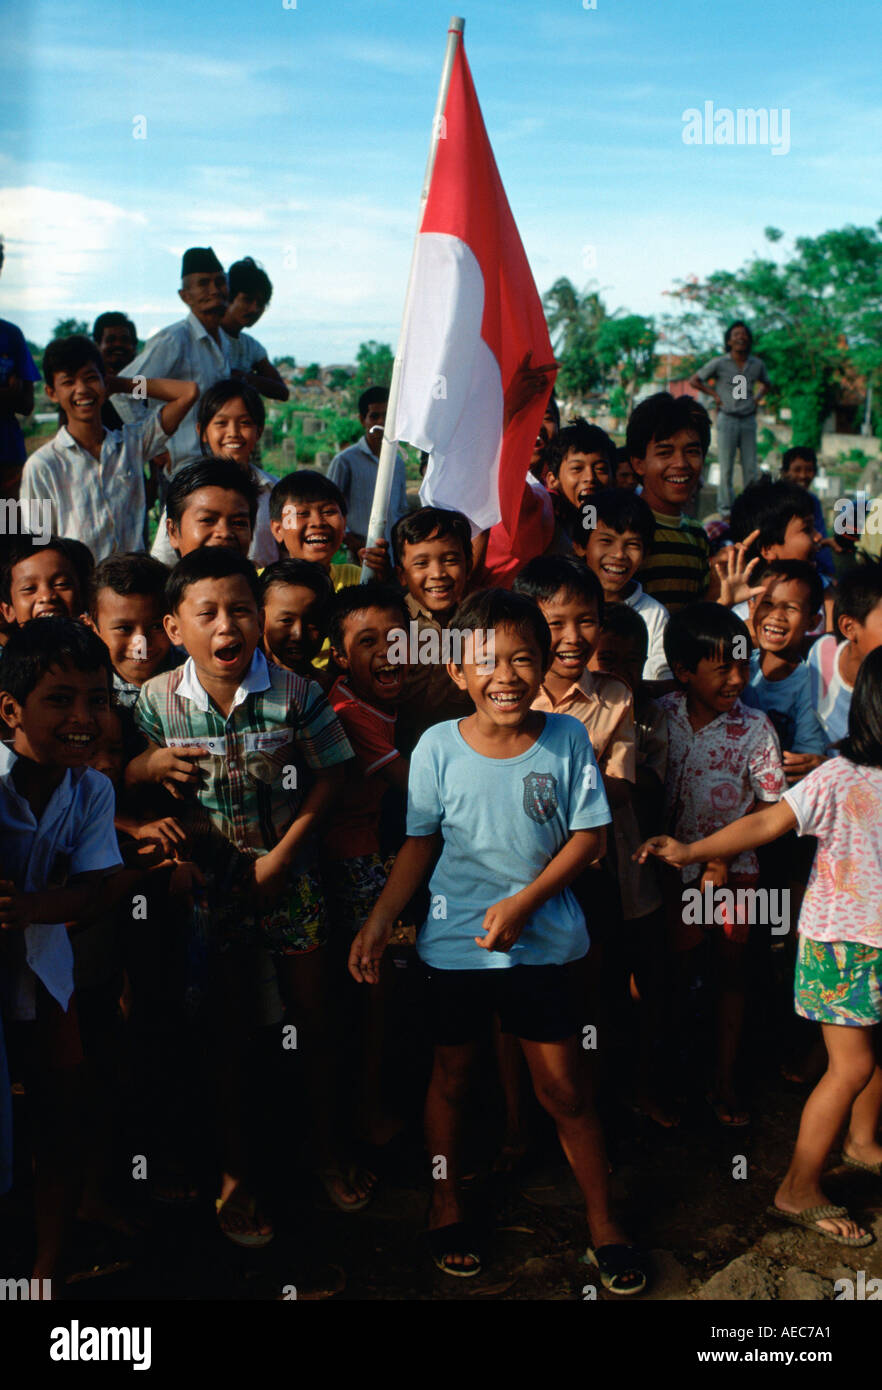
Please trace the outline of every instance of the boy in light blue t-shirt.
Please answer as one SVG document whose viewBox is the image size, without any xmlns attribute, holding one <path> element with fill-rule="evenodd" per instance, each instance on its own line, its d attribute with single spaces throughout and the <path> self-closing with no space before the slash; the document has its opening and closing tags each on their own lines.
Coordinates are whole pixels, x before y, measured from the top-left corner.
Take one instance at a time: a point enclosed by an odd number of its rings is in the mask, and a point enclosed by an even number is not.
<svg viewBox="0 0 882 1390">
<path fill-rule="evenodd" d="M 416 948 L 427 969 L 427 1002 L 435 1046 L 434 1067 L 425 1107 L 428 1154 L 445 1156 L 444 1174 L 435 1171 L 427 1244 L 436 1266 L 446 1274 L 470 1278 L 481 1271 L 478 1243 L 463 1214 L 458 1188 L 463 1109 L 477 1041 L 496 1012 L 503 1030 L 519 1037 L 538 1099 L 554 1118 L 562 1145 L 585 1198 L 593 1246 L 588 1258 L 598 1266 L 604 1287 L 618 1294 L 639 1293 L 646 1285 L 643 1256 L 627 1240 L 609 1209 L 606 1149 L 585 1076 L 579 996 L 568 965 L 587 954 L 588 940 L 584 918 L 569 886 L 580 872 L 603 855 L 610 813 L 587 732 L 576 718 L 531 710 L 549 660 L 551 632 L 533 600 L 499 589 L 478 591 L 466 600 L 453 620 L 452 629 L 470 634 L 460 661 L 447 666 L 451 679 L 473 699 L 475 714 L 428 729 L 412 754 L 408 791 L 407 837 L 379 901 L 353 944 L 348 966 L 356 980 L 375 984 L 380 960 L 397 918 L 436 861 L 429 885 L 432 902 Z"/>
</svg>

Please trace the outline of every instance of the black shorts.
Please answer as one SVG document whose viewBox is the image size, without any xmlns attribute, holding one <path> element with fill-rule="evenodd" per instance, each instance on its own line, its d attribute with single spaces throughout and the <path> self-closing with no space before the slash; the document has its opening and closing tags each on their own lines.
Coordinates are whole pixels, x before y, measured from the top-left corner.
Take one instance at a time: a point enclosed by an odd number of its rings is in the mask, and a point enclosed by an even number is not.
<svg viewBox="0 0 882 1390">
<path fill-rule="evenodd" d="M 477 1039 L 497 1013 L 503 1031 L 534 1042 L 560 1042 L 581 1031 L 584 1011 L 572 965 L 516 965 L 512 967 L 476 969 L 425 969 L 428 1020 L 433 1043 L 437 1046 L 463 1045 Z"/>
</svg>

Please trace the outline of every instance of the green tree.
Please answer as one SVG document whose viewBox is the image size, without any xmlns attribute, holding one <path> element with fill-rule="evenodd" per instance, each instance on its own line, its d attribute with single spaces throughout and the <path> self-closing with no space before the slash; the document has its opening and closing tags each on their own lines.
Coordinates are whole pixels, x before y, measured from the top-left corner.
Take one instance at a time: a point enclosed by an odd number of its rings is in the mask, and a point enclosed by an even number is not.
<svg viewBox="0 0 882 1390">
<path fill-rule="evenodd" d="M 685 304 L 683 322 L 694 330 L 698 319 L 721 326 L 733 318 L 745 318 L 754 332 L 754 351 L 765 360 L 772 382 L 771 403 L 790 408 L 793 441 L 815 446 L 819 443 L 823 420 L 834 402 L 837 378 L 849 363 L 864 375 L 878 400 L 882 386 L 882 220 L 873 227 L 847 226 L 813 238 L 801 237 L 777 260 L 757 256 L 738 271 L 716 271 L 702 282 L 694 278 L 679 283 L 672 294 Z M 779 245 L 784 235 L 776 228 L 765 229 L 768 243 Z"/>
<path fill-rule="evenodd" d="M 606 310 L 598 292 L 590 287 L 581 294 L 567 277 L 561 277 L 543 296 L 543 305 L 551 339 L 560 368 L 557 379 L 557 389 L 565 395 L 582 396 L 602 383 L 603 373 L 597 354 L 597 333 L 606 316 Z"/>
<path fill-rule="evenodd" d="M 350 382 L 354 398 L 369 387 L 376 386 L 388 387 L 391 381 L 394 358 L 392 348 L 387 344 L 370 340 L 360 344 L 356 357 L 356 373 Z"/>
<path fill-rule="evenodd" d="M 655 363 L 656 330 L 652 319 L 636 314 L 616 314 L 600 324 L 597 332 L 596 349 L 598 359 L 625 398 L 625 416 L 630 414 L 637 389 L 641 383 L 651 379 Z"/>
<path fill-rule="evenodd" d="M 272 358 L 273 365 L 278 369 L 284 367 L 288 369 L 292 369 L 296 367 L 296 362 L 295 357 L 288 355 Z"/>
<path fill-rule="evenodd" d="M 51 338 L 56 339 L 77 334 L 90 336 L 90 329 L 87 322 L 74 318 L 60 319 L 56 322 Z"/>
</svg>

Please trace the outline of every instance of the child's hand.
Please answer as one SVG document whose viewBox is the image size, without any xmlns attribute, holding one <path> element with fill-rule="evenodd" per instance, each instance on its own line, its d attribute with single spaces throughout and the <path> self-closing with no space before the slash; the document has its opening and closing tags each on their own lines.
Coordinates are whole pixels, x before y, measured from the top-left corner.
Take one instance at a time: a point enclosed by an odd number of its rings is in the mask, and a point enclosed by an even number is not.
<svg viewBox="0 0 882 1390">
<path fill-rule="evenodd" d="M 481 928 L 488 934 L 483 938 L 474 938 L 477 944 L 485 950 L 509 951 L 517 941 L 529 917 L 529 913 L 523 906 L 517 894 L 491 905 L 485 914 Z"/>
<path fill-rule="evenodd" d="M 125 844 L 120 847 L 124 865 L 128 869 L 135 869 L 144 871 L 160 866 L 165 860 L 165 852 L 157 841 L 140 841 L 136 839 L 131 842 Z"/>
<path fill-rule="evenodd" d="M 662 835 L 651 838 L 645 841 L 632 856 L 632 860 L 644 864 L 650 855 L 660 858 L 666 863 L 676 868 L 686 867 L 691 861 L 689 853 L 689 846 L 669 836 Z"/>
<path fill-rule="evenodd" d="M 179 858 L 180 854 L 187 846 L 188 840 L 187 833 L 178 821 L 172 817 L 166 817 L 137 826 L 132 833 L 138 841 L 152 841 L 159 844 L 167 857 Z"/>
<path fill-rule="evenodd" d="M 749 577 L 759 562 L 760 556 L 746 563 L 747 550 L 759 534 L 758 528 L 747 536 L 743 541 L 731 546 L 725 546 L 713 558 L 711 563 L 720 581 L 720 594 L 717 601 L 724 606 L 730 607 L 759 595 L 765 591 L 765 585 L 750 587 Z"/>
<path fill-rule="evenodd" d="M 20 892 L 12 881 L 0 880 L 0 930 L 20 930 L 30 925 L 30 916 L 27 910 L 27 895 Z"/>
<path fill-rule="evenodd" d="M 375 908 L 353 941 L 348 960 L 348 970 L 355 980 L 360 983 L 376 984 L 379 980 L 379 970 L 382 956 L 394 927 L 394 922 L 378 915 Z"/>
<path fill-rule="evenodd" d="M 518 365 L 505 392 L 504 401 L 504 428 L 538 395 L 549 392 L 556 371 L 559 364 L 555 361 L 541 365 L 532 365 L 532 352 L 528 351 Z"/>
<path fill-rule="evenodd" d="M 391 576 L 391 565 L 388 542 L 384 538 L 376 541 L 372 546 L 363 548 L 358 551 L 358 557 L 361 562 L 374 572 L 378 579 L 385 580 Z"/>
<path fill-rule="evenodd" d="M 199 758 L 208 756 L 209 749 L 189 747 L 159 747 L 151 750 L 145 755 L 148 780 L 159 782 L 177 799 L 185 800 L 185 794 L 195 792 L 202 782 L 203 774 L 197 764 Z"/>
<path fill-rule="evenodd" d="M 206 881 L 198 866 L 193 861 L 185 861 L 175 864 L 169 879 L 169 892 L 173 895 L 191 896 L 197 890 L 205 887 Z"/>
<path fill-rule="evenodd" d="M 796 783 L 817 767 L 826 761 L 823 755 L 813 754 L 800 754 L 786 751 L 781 754 L 786 778 L 789 784 Z"/>
<path fill-rule="evenodd" d="M 700 880 L 701 889 L 708 884 L 715 888 L 725 886 L 728 880 L 728 865 L 720 860 L 710 860 L 706 864 Z"/>
</svg>

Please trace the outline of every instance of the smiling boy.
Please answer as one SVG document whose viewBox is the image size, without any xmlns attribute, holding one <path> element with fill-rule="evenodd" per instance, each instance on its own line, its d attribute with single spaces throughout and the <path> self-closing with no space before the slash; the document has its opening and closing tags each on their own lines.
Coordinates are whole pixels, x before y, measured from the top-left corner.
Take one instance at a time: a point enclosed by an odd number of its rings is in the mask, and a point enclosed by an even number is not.
<svg viewBox="0 0 882 1390">
<path fill-rule="evenodd" d="M 108 648 L 113 669 L 114 691 L 116 703 L 130 709 L 134 706 L 146 681 L 171 665 L 179 665 L 180 658 L 171 655 L 171 644 L 164 625 L 165 606 L 165 587 L 169 572 L 160 562 L 144 554 L 109 556 L 97 568 L 93 579 L 89 609 L 89 623 Z"/>
<path fill-rule="evenodd" d="M 531 600 L 498 589 L 473 593 L 454 618 L 459 630 L 494 634 L 493 661 L 476 666 L 467 642 L 462 663 L 450 663 L 451 678 L 468 691 L 476 712 L 465 719 L 433 726 L 422 738 L 413 755 L 409 780 L 407 837 L 379 902 L 351 948 L 350 969 L 357 981 L 376 982 L 382 954 L 399 914 L 434 865 L 429 888 L 434 906 L 418 936 L 417 951 L 427 967 L 427 1004 L 435 1045 L 434 1066 L 426 1103 L 427 1152 L 447 1158 L 444 1173 L 434 1172 L 428 1243 L 435 1265 L 446 1274 L 470 1278 L 481 1272 L 480 1247 L 474 1229 L 464 1221 L 459 1184 L 466 1095 L 481 1032 L 498 1010 L 503 1030 L 519 1038 L 538 1098 L 555 1120 L 563 1146 L 585 1198 L 590 1229 L 605 1286 L 620 1294 L 638 1292 L 647 1282 L 640 1255 L 627 1243 L 608 1206 L 608 1167 L 600 1127 L 588 1094 L 579 1039 L 580 1016 L 568 963 L 580 959 L 588 949 L 584 920 L 569 884 L 602 850 L 609 811 L 598 781 L 589 740 L 579 722 L 532 708 L 549 658 L 549 632 Z"/>
<path fill-rule="evenodd" d="M 707 594 L 710 576 L 710 545 L 703 527 L 683 513 L 700 481 L 702 468 L 710 440 L 710 420 L 704 408 L 689 396 L 674 398 L 669 392 L 659 392 L 641 402 L 633 411 L 627 425 L 626 444 L 633 469 L 640 478 L 644 498 L 653 512 L 655 527 L 651 547 L 639 575 L 645 591 L 661 603 L 672 613 Z"/>
<path fill-rule="evenodd" d="M 23 535 L 11 539 L 4 555 L 0 581 L 0 609 L 6 622 L 22 626 L 32 618 L 52 616 L 78 617 L 85 608 L 91 571 L 86 572 L 79 547 L 64 538 L 52 536 L 45 545 L 38 544 L 32 537 Z"/>
<path fill-rule="evenodd" d="M 546 479 L 548 490 L 557 497 L 562 523 L 566 530 L 574 534 L 579 530 L 582 507 L 600 492 L 614 484 L 615 474 L 615 445 L 605 431 L 581 418 L 577 418 L 561 430 L 548 451 L 549 467 Z"/>
<path fill-rule="evenodd" d="M 263 627 L 263 649 L 268 659 L 283 667 L 309 679 L 322 680 L 312 663 L 328 636 L 329 607 L 335 593 L 329 575 L 315 562 L 287 558 L 276 562 L 262 571 L 260 578 L 264 618 Z"/>
<path fill-rule="evenodd" d="M 96 345 L 85 336 L 75 335 L 50 342 L 44 355 L 43 367 L 47 397 L 59 406 L 64 422 L 54 438 L 31 455 L 23 471 L 20 498 L 51 501 L 54 531 L 86 543 L 96 562 L 113 552 L 143 550 L 146 502 L 144 469 L 150 459 L 165 445 L 195 401 L 199 390 L 193 381 L 140 378 L 147 396 L 166 402 L 160 409 L 117 431 L 107 430 L 101 419 L 102 406 L 110 391 L 132 393 L 139 383 L 129 378 L 104 379 L 104 363 Z"/>
<path fill-rule="evenodd" d="M 249 475 L 230 459 L 209 458 L 189 465 L 176 474 L 169 488 L 166 507 L 166 528 L 169 541 L 175 554 L 182 557 L 202 546 L 231 548 L 246 557 L 251 546 L 257 510 L 257 491 Z"/>
<path fill-rule="evenodd" d="M 417 641 L 414 656 L 418 655 L 420 635 L 426 630 L 438 634 L 437 651 L 443 653 L 443 638 L 464 595 L 472 567 L 471 529 L 467 518 L 457 510 L 434 507 L 422 507 L 402 518 L 393 529 L 393 545 L 397 578 L 406 590 L 404 599 L 410 624 L 416 623 Z M 414 659 L 406 670 L 406 683 L 402 693 L 399 732 L 400 747 L 409 752 L 428 727 L 443 720 L 460 717 L 472 710 L 467 694 L 451 681 L 445 662 L 433 662 Z"/>
<path fill-rule="evenodd" d="M 583 532 L 581 537 L 574 535 L 574 547 L 601 582 L 605 607 L 623 602 L 638 613 L 645 623 L 650 638 L 643 679 L 649 681 L 669 681 L 671 676 L 664 653 L 663 638 L 669 615 L 664 606 L 645 592 L 635 575 L 641 568 L 652 544 L 655 528 L 655 519 L 647 503 L 633 491 L 617 488 L 597 495 L 593 501 L 594 525 Z"/>
</svg>

